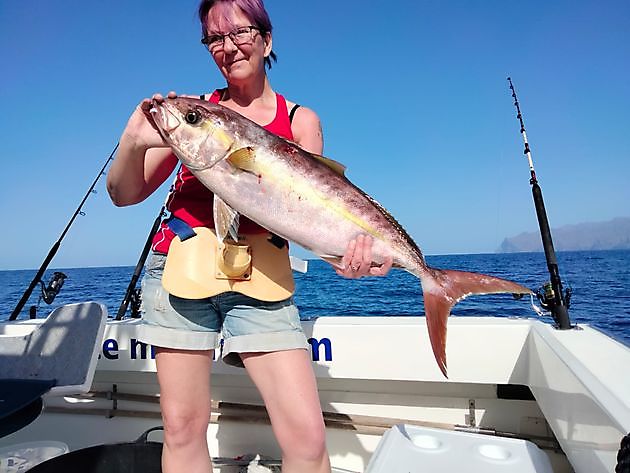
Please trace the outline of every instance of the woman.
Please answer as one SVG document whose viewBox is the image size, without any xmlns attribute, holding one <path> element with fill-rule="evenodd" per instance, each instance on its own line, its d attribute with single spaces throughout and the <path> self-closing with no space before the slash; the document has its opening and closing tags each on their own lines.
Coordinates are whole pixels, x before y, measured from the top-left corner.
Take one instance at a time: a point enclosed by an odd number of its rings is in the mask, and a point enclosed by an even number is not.
<svg viewBox="0 0 630 473">
<path fill-rule="evenodd" d="M 214 353 L 222 328 L 227 345 L 238 347 L 223 353 L 226 362 L 243 365 L 261 393 L 271 420 L 273 430 L 281 449 L 284 472 L 330 472 L 330 465 L 325 443 L 325 431 L 312 365 L 296 307 L 291 298 L 278 302 L 265 302 L 232 292 L 202 299 L 185 299 L 165 293 L 160 281 L 165 259 L 175 234 L 165 221 L 153 241 L 154 254 L 147 265 L 143 288 L 143 324 L 139 339 L 156 346 L 156 361 L 164 429 L 163 472 L 211 472 L 206 434 L 210 412 L 210 375 Z M 273 91 L 265 72 L 273 60 L 271 24 L 261 0 L 203 0 L 198 8 L 204 42 L 227 83 L 227 87 L 211 94 L 209 100 L 232 109 L 277 134 L 293 141 L 312 153 L 322 154 L 323 141 L 319 118 L 312 110 L 294 104 Z M 158 188 L 174 170 L 177 160 L 158 133 L 150 114 L 151 100 L 145 98 L 132 114 L 121 138 L 119 150 L 108 175 L 107 184 L 112 201 L 120 207 L 141 202 Z M 212 227 L 212 194 L 199 183 L 186 168 L 181 167 L 168 205 L 171 214 L 192 227 Z M 372 267 L 370 238 L 360 236 L 349 244 L 339 274 L 350 278 L 386 274 L 392 265 L 390 260 L 380 267 Z M 241 217 L 240 233 L 266 231 Z M 152 99 L 164 100 L 159 94 Z"/>
</svg>

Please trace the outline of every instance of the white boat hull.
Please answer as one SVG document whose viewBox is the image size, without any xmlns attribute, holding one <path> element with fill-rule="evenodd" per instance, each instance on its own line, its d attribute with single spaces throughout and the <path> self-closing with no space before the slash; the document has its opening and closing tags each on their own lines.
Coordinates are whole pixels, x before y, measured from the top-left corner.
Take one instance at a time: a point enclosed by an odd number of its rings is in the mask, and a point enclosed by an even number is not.
<svg viewBox="0 0 630 473">
<path fill-rule="evenodd" d="M 481 317 L 450 318 L 447 349 L 449 380 L 444 378 L 433 359 L 424 318 L 400 317 L 324 317 L 303 324 L 311 347 L 323 408 L 329 421 L 328 444 L 333 466 L 351 471 L 364 472 L 387 426 L 403 421 L 429 427 L 472 432 L 480 428 L 530 440 L 545 449 L 555 472 L 600 473 L 614 471 L 620 439 L 630 431 L 630 378 L 625 367 L 630 366 L 630 348 L 585 325 L 578 330 L 559 331 L 536 320 Z M 150 348 L 136 340 L 137 320 L 108 321 L 90 395 L 74 397 L 47 397 L 44 414 L 29 426 L 0 440 L 0 445 L 39 440 L 56 440 L 66 443 L 72 450 L 108 442 L 132 441 L 149 428 L 160 424 L 155 367 Z M 231 367 L 218 360 L 213 368 L 213 396 L 218 412 L 209 423 L 208 440 L 213 456 L 229 457 L 256 452 L 278 458 L 279 450 L 262 411 L 249 406 L 261 406 L 260 396 L 242 369 Z M 41 320 L 1 324 L 4 335 L 28 332 Z M 116 400 L 106 399 L 107 393 L 115 393 Z M 528 399 L 528 387 L 535 399 Z"/>
</svg>

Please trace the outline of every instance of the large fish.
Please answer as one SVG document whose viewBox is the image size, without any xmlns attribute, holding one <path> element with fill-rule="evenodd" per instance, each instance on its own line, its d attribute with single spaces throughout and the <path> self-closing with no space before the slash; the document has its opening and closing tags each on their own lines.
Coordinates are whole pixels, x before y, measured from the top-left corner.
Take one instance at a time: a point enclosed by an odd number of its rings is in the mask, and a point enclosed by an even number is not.
<svg viewBox="0 0 630 473">
<path fill-rule="evenodd" d="M 215 225 L 219 239 L 235 232 L 240 213 L 274 233 L 297 243 L 338 267 L 349 242 L 360 234 L 370 235 L 373 239 L 372 255 L 375 263 L 382 263 L 387 256 L 393 256 L 393 266 L 403 268 L 420 279 L 423 291 L 426 319 L 434 356 L 442 373 L 447 377 L 446 348 L 447 319 L 453 305 L 470 294 L 497 293 L 525 294 L 532 291 L 516 283 L 481 274 L 432 268 L 427 265 L 420 249 L 395 219 L 375 200 L 353 184 L 343 175 L 344 167 L 335 161 L 308 153 L 296 144 L 275 135 L 234 111 L 222 106 L 197 99 L 178 97 L 153 102 L 152 116 L 163 137 L 183 164 L 208 188 L 215 194 L 214 205 Z"/>
</svg>

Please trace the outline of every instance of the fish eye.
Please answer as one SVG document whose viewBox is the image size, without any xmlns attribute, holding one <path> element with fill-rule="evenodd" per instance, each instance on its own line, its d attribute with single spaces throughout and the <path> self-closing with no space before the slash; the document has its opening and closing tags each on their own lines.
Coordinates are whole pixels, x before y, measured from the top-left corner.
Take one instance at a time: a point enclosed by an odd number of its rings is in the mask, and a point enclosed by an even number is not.
<svg viewBox="0 0 630 473">
<path fill-rule="evenodd" d="M 201 119 L 201 115 L 198 111 L 193 109 L 186 112 L 184 116 L 186 122 L 189 124 L 193 125 L 198 123 Z"/>
</svg>

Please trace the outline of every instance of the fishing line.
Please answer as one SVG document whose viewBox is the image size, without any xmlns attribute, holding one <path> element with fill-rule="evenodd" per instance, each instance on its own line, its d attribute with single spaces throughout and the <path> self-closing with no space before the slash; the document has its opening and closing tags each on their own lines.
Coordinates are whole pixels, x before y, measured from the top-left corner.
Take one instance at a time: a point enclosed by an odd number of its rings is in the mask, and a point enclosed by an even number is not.
<svg viewBox="0 0 630 473">
<path fill-rule="evenodd" d="M 58 239 L 53 245 L 38 271 L 11 314 L 8 320 L 11 321 L 16 320 L 21 311 L 31 295 L 36 286 L 40 283 L 43 285 L 41 279 L 45 271 L 58 250 L 63 239 L 69 230 L 78 215 L 86 215 L 81 209 L 91 193 L 95 193 L 94 189 L 101 176 L 105 174 L 104 172 L 107 166 L 112 159 L 120 143 L 117 143 L 110 154 L 85 195 Z M 43 299 L 52 301 L 57 294 L 50 293 Z M 57 283 L 52 289 L 59 289 L 62 287 Z M 35 318 L 33 312 L 31 312 L 31 318 Z M 49 285 L 53 285 L 53 280 Z"/>
<path fill-rule="evenodd" d="M 538 183 L 522 114 L 514 86 L 510 77 L 508 77 L 509 87 L 512 93 L 520 126 L 520 132 L 524 142 L 524 153 L 527 158 L 530 171 L 530 182 L 540 231 L 550 277 L 550 281 L 544 284 L 542 288 L 535 292 L 543 308 L 550 312 L 559 329 L 567 329 L 572 328 L 568 310 L 571 293 L 570 288 L 564 293 L 559 272 L 549 224 L 545 208 L 541 189 Z"/>
</svg>

